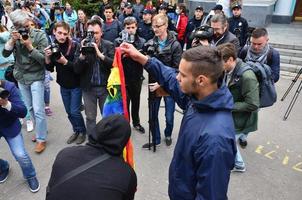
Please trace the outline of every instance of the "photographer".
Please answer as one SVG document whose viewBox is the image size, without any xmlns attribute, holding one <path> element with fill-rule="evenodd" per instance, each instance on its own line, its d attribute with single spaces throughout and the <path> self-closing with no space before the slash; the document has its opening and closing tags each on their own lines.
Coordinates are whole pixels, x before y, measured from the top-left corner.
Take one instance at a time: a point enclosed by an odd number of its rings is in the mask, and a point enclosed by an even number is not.
<svg viewBox="0 0 302 200">
<path fill-rule="evenodd" d="M 212 40 L 213 34 L 213 29 L 208 25 L 202 25 L 194 30 L 191 34 L 190 39 L 192 42 L 192 47 L 203 46 L 211 46 L 210 41 Z"/>
<path fill-rule="evenodd" d="M 78 57 L 79 50 L 79 46 L 77 42 L 72 41 L 69 37 L 71 29 L 69 25 L 65 22 L 59 22 L 54 25 L 53 34 L 55 39 L 51 46 L 48 46 L 45 50 L 45 61 L 47 70 L 53 72 L 56 66 L 57 78 L 57 82 L 60 86 L 60 91 L 66 113 L 71 124 L 74 132 L 67 141 L 68 145 L 76 140 L 76 144 L 80 144 L 84 142 L 86 137 L 86 130 L 83 117 L 80 111 L 81 102 L 82 96 L 82 92 L 80 88 L 80 79 L 79 75 L 75 74 L 73 68 L 74 64 L 74 60 Z"/>
<path fill-rule="evenodd" d="M 31 119 L 35 120 L 36 130 L 36 139 L 37 141 L 35 149 L 36 154 L 44 151 L 46 147 L 47 125 L 44 107 L 44 80 L 45 76 L 44 55 L 44 50 L 48 44 L 45 33 L 39 30 L 30 27 L 30 19 L 27 13 L 18 9 L 10 14 L 11 19 L 16 29 L 11 34 L 11 38 L 5 45 L 2 56 L 7 57 L 15 52 L 14 76 L 18 83 L 20 91 L 24 99 L 26 105 L 31 115 Z"/>
<path fill-rule="evenodd" d="M 151 40 L 150 40 L 145 44 L 144 51 L 151 56 L 155 57 L 168 66 L 177 70 L 181 57 L 182 53 L 182 49 L 180 44 L 177 39 L 173 33 L 167 30 L 168 26 L 168 17 L 164 14 L 159 14 L 154 16 L 152 20 L 152 25 L 155 35 L 155 37 Z M 160 130 L 158 118 L 158 114 L 161 100 L 162 96 L 164 96 L 165 105 L 166 127 L 164 132 L 165 134 L 165 141 L 167 146 L 171 145 L 172 141 L 171 137 L 173 129 L 174 119 L 175 103 L 171 96 L 167 96 L 159 91 L 163 91 L 156 79 L 149 75 L 149 84 L 151 92 L 155 92 L 156 96 L 152 101 L 152 111 L 151 109 L 154 125 L 155 126 L 151 128 L 156 132 L 152 134 L 155 136 L 155 142 L 158 146 L 161 142 Z M 143 148 L 149 148 L 149 143 L 143 145 Z"/>
<path fill-rule="evenodd" d="M 143 69 L 142 65 L 136 62 L 129 57 L 123 57 L 122 62 L 124 69 L 125 80 L 126 84 L 128 109 L 131 110 L 131 116 L 132 120 L 133 127 L 138 131 L 145 134 L 145 129 L 141 126 L 139 117 L 140 99 L 141 89 L 143 77 Z M 124 29 L 121 33 L 121 37 L 115 40 L 115 46 L 118 47 L 123 42 L 127 42 L 132 44 L 139 50 L 141 50 L 145 42 L 144 38 L 139 37 L 137 33 L 137 20 L 133 17 L 127 17 L 124 21 Z M 131 109 L 130 109 L 129 105 L 131 100 Z"/>
<path fill-rule="evenodd" d="M 75 73 L 80 74 L 80 85 L 82 89 L 84 102 L 85 106 L 86 122 L 87 134 L 90 135 L 93 131 L 96 125 L 97 105 L 98 102 L 100 110 L 102 114 L 103 109 L 103 105 L 105 101 L 108 94 L 106 87 L 113 61 L 114 53 L 114 46 L 111 42 L 102 39 L 102 25 L 100 21 L 96 20 L 90 20 L 87 24 L 87 38 L 81 42 L 81 54 L 76 60 L 74 65 L 74 69 Z"/>
<path fill-rule="evenodd" d="M 23 175 L 27 182 L 29 186 L 30 192 L 38 192 L 40 188 L 40 185 L 36 177 L 36 172 L 31 160 L 25 148 L 23 140 L 19 118 L 22 118 L 26 116 L 27 110 L 21 98 L 18 90 L 15 85 L 11 82 L 0 80 L 0 138 L 3 137 L 7 142 L 14 157 L 19 164 L 23 173 Z M 4 183 L 8 177 L 10 168 L 8 162 L 0 158 L 0 183 Z"/>
</svg>

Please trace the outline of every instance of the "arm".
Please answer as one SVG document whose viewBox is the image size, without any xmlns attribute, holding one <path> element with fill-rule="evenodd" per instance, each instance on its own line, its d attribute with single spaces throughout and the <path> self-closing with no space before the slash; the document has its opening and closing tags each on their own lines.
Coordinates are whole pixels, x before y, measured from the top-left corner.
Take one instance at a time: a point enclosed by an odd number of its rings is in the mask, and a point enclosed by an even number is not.
<svg viewBox="0 0 302 200">
<path fill-rule="evenodd" d="M 179 67 L 179 65 L 181 58 L 183 51 L 182 53 L 182 48 L 179 42 L 177 41 L 175 41 L 172 46 L 173 49 L 171 50 L 173 51 L 172 54 L 172 65 L 171 67 L 178 69 Z"/>
<path fill-rule="evenodd" d="M 22 41 L 27 48 L 30 53 L 30 57 L 35 60 L 42 66 L 44 66 L 45 57 L 44 53 L 44 49 L 48 46 L 48 41 L 45 33 L 41 32 L 38 32 L 35 36 L 35 41 L 33 44 L 30 40 L 30 39 Z"/>
<path fill-rule="evenodd" d="M 270 59 L 272 59 L 270 67 L 271 67 L 272 71 L 272 76 L 275 83 L 279 80 L 280 74 L 280 55 L 278 51 L 274 49 L 272 54 L 272 58 Z"/>
<path fill-rule="evenodd" d="M 250 112 L 255 111 L 259 108 L 260 104 L 259 95 L 259 84 L 257 79 L 254 73 L 251 70 L 245 71 L 242 76 L 242 80 L 240 80 L 241 84 L 241 95 L 243 96 L 243 100 L 239 102 L 234 102 L 234 108 L 233 112 Z"/>
</svg>

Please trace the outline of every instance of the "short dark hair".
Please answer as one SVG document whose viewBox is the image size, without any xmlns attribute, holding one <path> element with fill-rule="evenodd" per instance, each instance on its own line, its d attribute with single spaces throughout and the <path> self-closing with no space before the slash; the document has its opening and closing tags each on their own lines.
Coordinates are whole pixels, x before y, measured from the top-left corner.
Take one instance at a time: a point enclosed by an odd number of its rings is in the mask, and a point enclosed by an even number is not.
<svg viewBox="0 0 302 200">
<path fill-rule="evenodd" d="M 137 21 L 135 17 L 129 16 L 130 17 L 126 17 L 124 20 L 124 28 L 126 25 L 130 25 L 135 23 L 136 25 L 137 23 Z"/>
<path fill-rule="evenodd" d="M 105 6 L 104 9 L 105 10 L 111 9 L 113 13 L 114 11 L 114 9 L 112 5 L 110 4 L 109 4 Z"/>
<path fill-rule="evenodd" d="M 182 54 L 182 59 L 183 59 L 191 63 L 192 69 L 191 67 L 192 74 L 195 78 L 196 77 L 200 75 L 204 75 L 210 79 L 212 84 L 213 83 L 217 83 L 223 72 L 223 65 L 221 55 L 219 51 L 216 48 L 212 47 L 204 46 L 200 46 L 198 47 L 192 48 L 186 51 Z"/>
<path fill-rule="evenodd" d="M 234 59 L 237 59 L 237 53 L 235 45 L 232 43 L 226 43 L 222 44 L 217 47 L 221 54 L 222 58 L 225 62 L 231 57 Z"/>
<path fill-rule="evenodd" d="M 259 38 L 264 36 L 268 36 L 268 33 L 266 29 L 264 28 L 256 28 L 252 33 L 251 37 L 255 38 Z"/>
<path fill-rule="evenodd" d="M 54 28 L 55 32 L 57 29 L 57 28 L 61 27 L 66 30 L 69 32 L 67 33 L 70 33 L 70 29 L 71 31 L 69 24 L 63 21 L 62 21 L 55 23 Z"/>
<path fill-rule="evenodd" d="M 87 24 L 87 28 L 90 24 L 92 26 L 99 25 L 100 28 L 102 28 L 102 24 L 101 21 L 94 19 L 90 19 L 92 20 L 88 20 Z"/>
<path fill-rule="evenodd" d="M 186 15 L 186 10 L 187 12 L 186 7 L 184 3 L 179 3 L 178 5 L 179 9 L 180 7 L 181 13 L 185 13 Z"/>
</svg>

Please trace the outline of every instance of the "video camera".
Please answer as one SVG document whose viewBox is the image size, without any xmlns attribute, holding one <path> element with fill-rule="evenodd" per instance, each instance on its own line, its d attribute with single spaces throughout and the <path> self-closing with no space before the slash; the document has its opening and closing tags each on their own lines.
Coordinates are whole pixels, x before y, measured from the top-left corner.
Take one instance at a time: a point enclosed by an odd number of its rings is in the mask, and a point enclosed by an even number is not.
<svg viewBox="0 0 302 200">
<path fill-rule="evenodd" d="M 211 41 L 214 33 L 213 28 L 208 25 L 203 25 L 194 29 L 190 36 L 190 40 L 194 40 L 194 44 L 198 45 L 197 46 L 201 45 L 199 41 L 202 40 L 206 40 Z"/>
<path fill-rule="evenodd" d="M 51 48 L 50 46 L 52 54 L 52 59 L 53 57 L 55 61 L 56 60 L 61 59 L 59 58 L 63 55 L 62 54 L 60 50 L 59 44 L 54 42 L 55 43 L 51 43 Z"/>
<path fill-rule="evenodd" d="M 4 99 L 8 98 L 10 94 L 9 91 L 4 89 L 5 88 L 0 87 L 0 98 Z"/>
<path fill-rule="evenodd" d="M 84 41 L 83 45 L 81 49 L 81 53 L 84 55 L 91 54 L 95 54 L 95 48 L 93 44 L 95 41 L 94 36 L 94 32 L 90 30 L 87 31 L 87 36 L 84 40 Z"/>
<path fill-rule="evenodd" d="M 19 31 L 18 32 L 21 36 L 23 40 L 27 40 L 29 37 L 29 30 L 25 28 L 21 28 L 17 30 Z"/>
<path fill-rule="evenodd" d="M 153 40 L 149 40 L 148 42 L 144 44 L 143 49 L 144 54 L 153 57 L 151 56 L 155 56 L 159 53 L 158 50 L 158 43 L 157 43 Z"/>
</svg>

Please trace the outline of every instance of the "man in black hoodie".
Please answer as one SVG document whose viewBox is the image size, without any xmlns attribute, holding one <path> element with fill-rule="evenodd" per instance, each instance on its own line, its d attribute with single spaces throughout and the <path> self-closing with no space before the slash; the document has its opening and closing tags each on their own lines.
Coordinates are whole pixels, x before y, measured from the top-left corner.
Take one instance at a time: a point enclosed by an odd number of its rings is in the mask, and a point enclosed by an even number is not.
<svg viewBox="0 0 302 200">
<path fill-rule="evenodd" d="M 71 123 L 74 133 L 68 138 L 67 143 L 69 144 L 75 141 L 78 145 L 84 142 L 86 138 L 86 129 L 83 117 L 80 111 L 80 107 L 82 103 L 82 91 L 80 87 L 80 76 L 74 72 L 73 68 L 75 59 L 79 56 L 79 46 L 76 42 L 72 41 L 69 37 L 70 33 L 70 26 L 65 22 L 59 22 L 54 25 L 53 33 L 55 38 L 51 46 L 47 47 L 45 50 L 45 59 L 46 67 L 49 71 L 53 72 L 56 66 L 57 78 L 57 82 L 60 86 L 60 91 L 66 113 L 68 114 L 68 118 Z"/>
<path fill-rule="evenodd" d="M 54 163 L 50 179 L 48 185 L 48 192 L 46 196 L 46 200 L 97 200 L 101 199 L 112 200 L 133 200 L 137 185 L 137 179 L 134 171 L 123 159 L 122 154 L 125 146 L 130 137 L 131 129 L 127 120 L 121 115 L 113 115 L 102 119 L 97 125 L 95 132 L 89 136 L 89 142 L 84 146 L 78 146 L 68 147 L 59 152 Z M 109 154 L 109 158 L 95 165 L 65 181 L 59 184 L 61 178 L 67 173 L 105 154 Z"/>
</svg>

